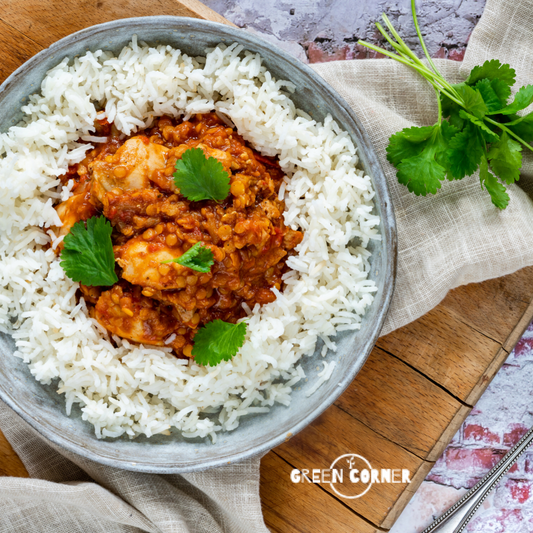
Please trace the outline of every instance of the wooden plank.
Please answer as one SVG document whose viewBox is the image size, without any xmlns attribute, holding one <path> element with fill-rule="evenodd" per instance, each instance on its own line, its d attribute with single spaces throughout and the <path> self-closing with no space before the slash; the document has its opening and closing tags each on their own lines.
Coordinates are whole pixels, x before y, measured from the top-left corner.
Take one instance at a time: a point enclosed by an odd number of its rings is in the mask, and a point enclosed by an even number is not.
<svg viewBox="0 0 533 533">
<path fill-rule="evenodd" d="M 23 464 L 1 431 L 0 432 L 0 476 L 25 477 L 30 477 Z"/>
<path fill-rule="evenodd" d="M 477 383 L 465 401 L 470 405 L 474 405 L 479 399 L 507 358 L 509 354 L 523 334 L 533 318 L 533 297 L 519 321 L 514 328 L 492 362 L 480 377 Z"/>
<path fill-rule="evenodd" d="M 501 347 L 499 343 L 484 335 L 458 319 L 455 313 L 440 305 L 416 321 L 379 339 L 377 345 L 386 351 L 393 354 L 437 383 L 464 402 L 478 382 L 479 378 L 491 363 Z"/>
<path fill-rule="evenodd" d="M 528 267 L 506 277 L 460 287 L 450 292 L 439 306 L 417 321 L 379 339 L 377 345 L 400 358 L 441 385 L 470 406 L 476 402 L 505 360 L 508 353 L 514 346 L 533 317 L 533 267 Z"/>
<path fill-rule="evenodd" d="M 441 438 L 444 432 L 456 431 L 470 410 L 442 389 L 398 359 L 377 348 L 375 348 L 357 377 L 335 404 L 342 409 L 381 435 L 405 448 L 424 459 L 435 461 L 443 451 L 443 442 Z"/>
<path fill-rule="evenodd" d="M 329 531 L 337 533 L 376 533 L 383 530 L 378 529 L 354 513 L 339 501 L 316 485 L 309 483 L 295 484 L 290 481 L 290 474 L 292 467 L 274 452 L 270 452 L 261 460 L 261 471 L 260 492 L 263 512 L 265 521 L 271 532 L 278 533 L 315 533 L 319 531 Z"/>
<path fill-rule="evenodd" d="M 15 29 L 6 24 L 0 20 L 0 57 L 3 59 L 0 63 L 0 83 L 4 81 L 9 75 L 21 65 L 42 49 L 42 47 Z"/>
<path fill-rule="evenodd" d="M 428 455 L 427 459 L 433 461 L 437 461 L 461 426 L 468 415 L 471 411 L 472 407 L 463 405 L 457 412 L 434 445 L 433 449 Z"/>
<path fill-rule="evenodd" d="M 506 351 L 511 352 L 514 348 L 517 343 L 521 338 L 526 330 L 528 326 L 533 320 L 533 294 L 528 306 L 525 310 L 522 316 L 515 326 L 511 333 L 505 342 L 504 341 L 503 347 Z"/>
<path fill-rule="evenodd" d="M 276 453 L 298 470 L 329 469 L 337 457 L 347 454 L 357 454 L 367 459 L 373 469 L 407 469 L 410 473 L 412 482 L 419 485 L 433 464 L 425 461 L 378 434 L 334 405 L 319 417 L 308 427 L 285 443 L 275 449 Z M 355 499 L 342 499 L 346 505 L 376 526 L 390 527 L 387 523 L 387 518 L 393 505 L 401 496 L 409 483 L 394 483 L 374 484 L 365 496 Z M 322 488 L 331 494 L 335 494 L 329 483 L 321 484 Z"/>
<path fill-rule="evenodd" d="M 470 284 L 451 291 L 441 303 L 440 306 L 455 313 L 456 317 L 502 345 L 509 339 L 511 333 L 524 314 L 533 297 L 533 267 L 527 267 L 507 276 L 486 281 L 481 284 Z M 515 339 L 513 344 L 504 346 L 509 351 L 519 339 Z"/>
<path fill-rule="evenodd" d="M 149 2 L 138 0 L 28 0 L 21 2 L 14 2 L 10 0 L 0 0 L 0 20 L 23 34 L 41 46 L 46 47 L 65 36 L 87 27 L 105 22 L 124 18 L 159 15 L 168 15 L 198 18 L 234 25 L 217 13 L 196 0 L 159 0 L 155 2 Z"/>
</svg>

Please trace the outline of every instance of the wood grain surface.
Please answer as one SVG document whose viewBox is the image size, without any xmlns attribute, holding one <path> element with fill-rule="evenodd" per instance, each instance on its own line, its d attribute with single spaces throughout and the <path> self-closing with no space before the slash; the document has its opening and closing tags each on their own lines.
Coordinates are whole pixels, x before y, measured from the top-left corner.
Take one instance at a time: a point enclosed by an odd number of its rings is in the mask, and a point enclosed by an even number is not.
<svg viewBox="0 0 533 533">
<path fill-rule="evenodd" d="M 434 461 L 442 454 L 442 447 L 436 445 L 444 432 L 452 425 L 457 428 L 471 409 L 396 357 L 376 348 L 354 382 L 335 404 L 379 434 L 401 446 L 423 459 Z"/>
<path fill-rule="evenodd" d="M 265 456 L 262 462 L 260 490 L 266 524 L 274 532 L 303 533 L 320 531 L 370 533 L 389 529 L 498 370 L 533 317 L 533 266 L 502 278 L 462 287 L 450 292 L 439 306 L 417 321 L 380 339 L 363 369 L 338 401 L 307 428 Z M 0 0 L 0 80 L 4 79 L 15 69 L 40 50 L 72 32 L 102 22 L 128 17 L 164 14 L 202 18 L 227 23 L 225 19 L 195 0 L 159 0 L 149 3 L 136 0 L 22 0 L 18 2 Z M 337 457 L 347 453 L 355 453 L 367 458 L 373 468 L 410 469 L 410 483 L 375 484 L 364 497 L 350 500 L 339 497 L 327 483 L 292 483 L 289 474 L 294 469 L 328 468 Z M 0 476 L 28 476 L 23 464 L 0 432 Z"/>
<path fill-rule="evenodd" d="M 204 5 L 194 0 L 157 0 L 152 2 L 129 0 L 23 0 L 16 2 L 9 0 L 0 0 L 0 18 L 4 23 L 20 33 L 40 47 L 47 47 L 59 39 L 74 32 L 93 25 L 117 19 L 145 16 L 166 15 L 181 16 L 199 18 L 232 25 L 231 23 Z"/>
</svg>

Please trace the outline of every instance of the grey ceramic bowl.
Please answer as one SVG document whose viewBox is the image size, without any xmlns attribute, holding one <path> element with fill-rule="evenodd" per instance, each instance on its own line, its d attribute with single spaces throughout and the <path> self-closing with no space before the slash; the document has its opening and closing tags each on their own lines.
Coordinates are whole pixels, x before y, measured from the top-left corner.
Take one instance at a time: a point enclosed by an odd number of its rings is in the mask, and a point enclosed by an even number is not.
<svg viewBox="0 0 533 533">
<path fill-rule="evenodd" d="M 67 56 L 71 58 L 88 50 L 106 49 L 117 52 L 129 42 L 133 34 L 150 44 L 170 44 L 193 56 L 205 55 L 205 49 L 221 43 L 240 42 L 247 49 L 261 54 L 267 67 L 275 77 L 292 81 L 298 86 L 293 98 L 296 105 L 320 121 L 328 112 L 350 134 L 358 149 L 361 163 L 366 173 L 372 177 L 376 193 L 376 211 L 380 216 L 382 241 L 372 243 L 371 278 L 375 280 L 379 289 L 372 305 L 365 316 L 360 331 L 337 336 L 338 350 L 336 354 L 328 353 L 326 358 L 337 361 L 332 377 L 309 398 L 305 395 L 316 377 L 318 362 L 322 360 L 319 351 L 303 360 L 302 365 L 309 379 L 299 390 L 293 390 L 291 406 L 276 405 L 269 413 L 242 418 L 240 426 L 234 431 L 220 435 L 216 444 L 211 444 L 208 439 L 191 441 L 176 435 L 130 440 L 126 438 L 103 440 L 96 439 L 92 426 L 82 421 L 79 409 L 67 418 L 63 397 L 57 394 L 55 385 L 43 386 L 33 379 L 26 364 L 12 356 L 14 344 L 10 337 L 0 335 L 0 398 L 47 439 L 73 452 L 103 464 L 141 472 L 178 473 L 196 471 L 240 460 L 269 450 L 301 430 L 333 403 L 352 381 L 365 362 L 378 336 L 392 295 L 395 277 L 396 249 L 395 219 L 384 176 L 368 137 L 350 107 L 311 69 L 281 50 L 241 30 L 215 23 L 186 18 L 162 16 L 120 20 L 95 26 L 66 37 L 35 56 L 11 75 L 0 88 L 0 131 L 5 131 L 21 119 L 20 107 L 27 96 L 38 90 L 46 72 Z"/>
</svg>

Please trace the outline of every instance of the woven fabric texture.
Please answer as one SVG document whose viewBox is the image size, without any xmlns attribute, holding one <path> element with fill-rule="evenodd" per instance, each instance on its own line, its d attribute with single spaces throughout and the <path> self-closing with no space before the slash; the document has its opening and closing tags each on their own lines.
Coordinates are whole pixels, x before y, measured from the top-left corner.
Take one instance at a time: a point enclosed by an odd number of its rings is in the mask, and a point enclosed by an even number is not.
<svg viewBox="0 0 533 533">
<path fill-rule="evenodd" d="M 396 170 L 386 159 L 386 149 L 390 135 L 406 127 L 433 125 L 437 119 L 437 102 L 433 88 L 413 70 L 391 60 L 375 59 L 362 61 L 341 61 L 314 65 L 315 70 L 329 82 L 348 102 L 365 127 L 378 154 L 391 192 L 396 217 L 398 237 L 398 269 L 395 292 L 382 332 L 387 333 L 415 320 L 436 306 L 450 289 L 466 284 L 506 275 L 533 263 L 533 203 L 530 195 L 533 191 L 533 154 L 527 149 L 523 150 L 523 167 L 520 182 L 507 187 L 511 202 L 503 212 L 494 207 L 487 192 L 481 189 L 478 172 L 460 181 L 444 182 L 436 195 L 417 197 L 397 181 Z M 530 54 L 533 49 L 533 2 L 529 0 L 506 2 L 502 0 L 488 0 L 482 17 L 471 36 L 463 63 L 437 59 L 434 63 L 448 81 L 454 83 L 464 80 L 472 68 L 488 59 L 497 59 L 512 66 L 518 72 L 513 94 L 522 86 L 533 83 Z"/>
</svg>

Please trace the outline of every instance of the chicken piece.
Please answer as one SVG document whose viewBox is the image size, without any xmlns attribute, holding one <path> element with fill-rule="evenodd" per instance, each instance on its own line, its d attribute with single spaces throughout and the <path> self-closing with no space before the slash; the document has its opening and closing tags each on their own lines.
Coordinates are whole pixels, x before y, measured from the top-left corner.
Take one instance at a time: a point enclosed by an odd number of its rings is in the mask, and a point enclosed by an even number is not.
<svg viewBox="0 0 533 533">
<path fill-rule="evenodd" d="M 165 345 L 165 339 L 169 337 L 179 325 L 167 308 L 156 301 L 142 296 L 140 287 L 129 287 L 125 285 L 115 285 L 111 290 L 103 292 L 99 298 L 95 308 L 95 317 L 100 324 L 113 334 L 136 342 L 161 346 Z"/>
<path fill-rule="evenodd" d="M 274 220 L 280 217 L 284 210 L 284 204 L 276 198 L 272 199 L 273 200 L 267 199 L 263 200 L 260 205 L 266 215 L 270 220 Z"/>
<path fill-rule="evenodd" d="M 206 157 L 206 158 L 213 157 L 219 161 L 227 172 L 231 171 L 234 161 L 230 153 L 225 151 L 210 147 L 200 142 L 196 144 L 194 143 L 183 144 L 171 149 L 171 154 L 180 159 L 183 155 L 183 153 L 192 148 L 198 148 L 202 149 Z"/>
<path fill-rule="evenodd" d="M 156 171 L 151 174 L 150 180 L 162 190 L 166 192 L 172 193 L 179 194 L 179 188 L 175 186 L 173 174 L 174 172 L 174 167 L 175 161 L 171 160 L 168 164 L 170 165 L 162 170 Z M 167 174 L 168 171 L 171 174 Z"/>
<path fill-rule="evenodd" d="M 281 248 L 275 247 L 267 251 L 262 253 L 256 257 L 256 259 L 254 267 L 249 269 L 246 273 L 247 278 L 251 280 L 263 275 L 268 269 L 278 264 L 282 258 L 286 256 L 287 252 Z"/>
<path fill-rule="evenodd" d="M 164 304 L 172 306 L 172 314 L 182 325 L 193 330 L 197 329 L 207 322 L 217 319 L 227 322 L 234 322 L 245 315 L 245 311 L 240 304 L 242 300 L 238 300 L 231 295 L 224 295 L 220 294 L 216 291 L 209 289 L 211 296 L 200 298 L 199 293 L 188 289 L 176 291 L 155 291 L 151 296 L 151 298 L 158 300 Z M 204 293 L 208 292 L 204 289 Z"/>
<path fill-rule="evenodd" d="M 182 251 L 180 247 L 170 247 L 160 242 L 154 243 L 148 242 L 141 237 L 137 237 L 127 241 L 115 254 L 117 262 L 123 269 L 122 277 L 133 284 L 157 290 L 166 290 L 182 288 L 186 285 L 184 275 L 189 269 L 175 263 L 162 263 L 182 256 Z"/>
<path fill-rule="evenodd" d="M 263 249 L 271 239 L 271 234 L 273 230 L 271 221 L 265 215 L 261 208 L 255 208 L 253 211 L 249 210 L 246 218 L 241 215 L 234 227 L 235 236 L 233 240 L 235 246 L 240 249 L 248 245 L 253 245 L 259 250 Z"/>
<path fill-rule="evenodd" d="M 225 171 L 230 172 L 234 165 L 234 161 L 230 153 L 225 151 L 210 147 L 202 143 L 197 146 L 203 150 L 207 158 L 212 157 L 216 158 L 223 166 Z"/>
<path fill-rule="evenodd" d="M 165 169 L 169 149 L 162 145 L 149 142 L 148 138 L 144 136 L 137 136 L 128 140 L 118 149 L 114 155 L 108 156 L 103 160 L 96 160 L 89 164 L 89 171 L 92 176 L 91 196 L 97 199 L 100 203 L 104 202 L 105 194 L 114 189 L 125 191 L 144 189 L 150 188 L 150 179 L 155 170 Z"/>
<path fill-rule="evenodd" d="M 283 238 L 282 244 L 284 249 L 289 250 L 293 249 L 302 242 L 303 238 L 303 232 L 289 229 L 288 228 L 287 232 Z"/>
<path fill-rule="evenodd" d="M 56 210 L 62 222 L 62 226 L 52 228 L 57 237 L 61 237 L 67 235 L 76 222 L 83 220 L 87 220 L 98 213 L 96 208 L 90 202 L 85 192 L 82 192 L 71 197 L 57 206 Z M 57 248 L 58 252 L 62 250 L 64 246 L 62 241 Z"/>
</svg>

